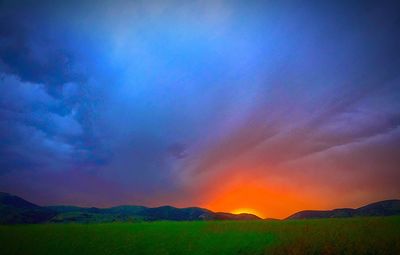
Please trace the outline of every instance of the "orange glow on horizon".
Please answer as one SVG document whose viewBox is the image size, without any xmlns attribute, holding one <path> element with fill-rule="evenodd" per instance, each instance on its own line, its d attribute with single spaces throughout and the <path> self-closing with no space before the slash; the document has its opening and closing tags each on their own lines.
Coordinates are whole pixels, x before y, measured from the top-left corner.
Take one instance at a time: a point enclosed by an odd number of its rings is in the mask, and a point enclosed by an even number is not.
<svg viewBox="0 0 400 255">
<path fill-rule="evenodd" d="M 261 218 L 265 217 L 261 214 L 261 213 L 254 209 L 250 208 L 240 208 L 236 209 L 232 211 L 231 212 L 231 213 L 236 214 L 244 214 L 242 213 L 252 214 L 257 216 Z"/>
<path fill-rule="evenodd" d="M 314 208 L 319 205 L 315 199 L 308 199 L 304 193 L 300 194 L 296 187 L 285 185 L 281 183 L 276 183 L 257 180 L 246 178 L 237 178 L 217 188 L 209 195 L 208 200 L 204 205 L 207 208 L 214 211 L 225 211 L 235 213 L 249 213 L 254 214 L 262 218 L 274 218 L 283 219 L 296 212 L 308 208 Z M 309 202 L 313 200 L 313 204 Z"/>
</svg>

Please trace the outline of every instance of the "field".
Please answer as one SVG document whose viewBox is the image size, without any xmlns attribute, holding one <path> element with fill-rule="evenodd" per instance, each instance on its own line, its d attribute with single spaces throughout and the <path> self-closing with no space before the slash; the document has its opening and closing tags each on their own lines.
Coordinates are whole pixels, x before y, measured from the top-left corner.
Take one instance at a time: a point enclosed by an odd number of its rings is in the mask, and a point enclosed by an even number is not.
<svg viewBox="0 0 400 255">
<path fill-rule="evenodd" d="M 33 225 L 0 226 L 0 254 L 4 255 L 15 254 L 62 254 L 94 254 L 98 255 L 105 254 L 115 255 L 124 254 L 232 254 L 379 254 L 400 254 L 400 217 L 372 217 L 364 218 L 282 221 L 245 221 L 169 222 L 120 223 L 100 224 L 55 224 Z"/>
</svg>

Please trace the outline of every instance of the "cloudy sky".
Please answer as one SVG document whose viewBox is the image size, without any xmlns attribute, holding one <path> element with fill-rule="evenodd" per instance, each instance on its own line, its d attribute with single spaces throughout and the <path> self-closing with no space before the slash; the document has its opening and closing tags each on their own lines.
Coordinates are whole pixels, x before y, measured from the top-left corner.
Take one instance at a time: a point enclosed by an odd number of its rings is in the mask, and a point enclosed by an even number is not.
<svg viewBox="0 0 400 255">
<path fill-rule="evenodd" d="M 168 1 L 87 1 L 56 3 L 52 1 L 0 1 L 0 190 L 18 195 L 41 205 L 62 204 L 105 207 L 123 204 L 191 206 L 200 206 L 219 211 L 229 211 L 249 207 L 262 216 L 281 218 L 301 209 L 326 209 L 338 207 L 356 207 L 373 201 L 400 197 L 400 45 L 400 6 L 394 1 Z"/>
</svg>

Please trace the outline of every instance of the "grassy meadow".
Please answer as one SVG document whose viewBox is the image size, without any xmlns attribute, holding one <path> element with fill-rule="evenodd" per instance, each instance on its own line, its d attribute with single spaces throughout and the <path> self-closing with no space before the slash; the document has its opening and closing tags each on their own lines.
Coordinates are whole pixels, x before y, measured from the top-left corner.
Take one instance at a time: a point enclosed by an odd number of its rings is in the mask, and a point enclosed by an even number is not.
<svg viewBox="0 0 400 255">
<path fill-rule="evenodd" d="M 0 226 L 0 254 L 4 255 L 19 254 L 23 255 L 36 254 L 57 254 L 61 255 L 94 254 L 98 255 L 105 254 L 115 255 L 124 254 L 216 254 L 220 255 L 227 254 L 381 254 L 400 254 L 400 217 L 372 217 L 363 218 L 278 221 L 224 221 L 168 222 L 120 223 L 96 224 L 48 224 L 4 226 Z"/>
</svg>

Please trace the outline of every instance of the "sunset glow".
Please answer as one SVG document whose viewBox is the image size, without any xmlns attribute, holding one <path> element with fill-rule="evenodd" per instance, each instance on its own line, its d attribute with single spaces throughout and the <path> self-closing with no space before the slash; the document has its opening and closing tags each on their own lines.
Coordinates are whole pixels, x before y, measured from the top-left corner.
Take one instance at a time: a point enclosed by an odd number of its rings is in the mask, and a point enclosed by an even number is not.
<svg viewBox="0 0 400 255">
<path fill-rule="evenodd" d="M 308 206 L 308 208 L 318 206 L 314 204 L 305 204 L 303 200 L 307 198 L 302 197 L 289 187 L 285 187 L 284 185 L 265 182 L 258 180 L 253 180 L 250 178 L 243 177 L 241 178 L 235 178 L 226 184 L 216 188 L 212 194 L 210 194 L 210 201 L 204 205 L 214 211 L 229 211 L 237 213 L 245 212 L 250 213 L 252 212 L 262 218 L 282 218 L 286 217 L 292 213 Z"/>
<path fill-rule="evenodd" d="M 230 212 L 232 213 L 235 214 L 253 214 L 260 217 L 261 218 L 263 218 L 263 215 L 259 212 L 256 210 L 249 208 L 241 208 L 237 209 L 234 210 Z"/>
</svg>

